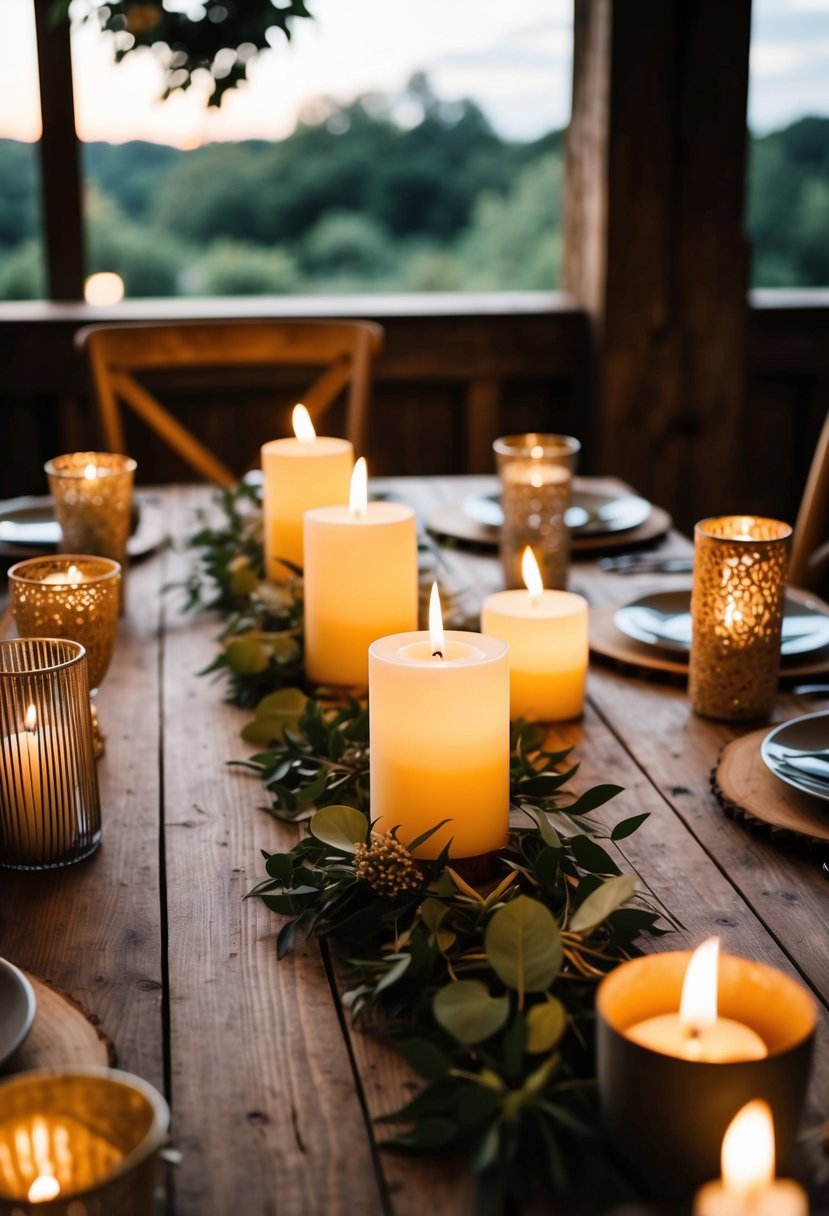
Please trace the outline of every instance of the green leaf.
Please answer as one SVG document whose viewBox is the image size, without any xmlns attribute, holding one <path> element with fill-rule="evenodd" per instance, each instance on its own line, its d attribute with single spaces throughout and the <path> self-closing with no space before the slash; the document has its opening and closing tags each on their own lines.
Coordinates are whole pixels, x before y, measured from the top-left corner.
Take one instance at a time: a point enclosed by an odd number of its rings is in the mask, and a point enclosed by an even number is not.
<svg viewBox="0 0 829 1216">
<path fill-rule="evenodd" d="M 619 868 L 615 862 L 604 849 L 588 836 L 584 835 L 579 835 L 572 838 L 570 843 L 572 852 L 577 861 L 586 869 L 595 874 L 620 874 Z"/>
<path fill-rule="evenodd" d="M 546 1001 L 535 1005 L 528 1012 L 526 1021 L 528 1029 L 527 1051 L 534 1054 L 550 1051 L 562 1037 L 567 1027 L 567 1014 L 561 1002 L 550 996 Z"/>
<path fill-rule="evenodd" d="M 412 955 L 408 953 L 407 954 L 386 956 L 396 960 L 393 965 L 385 974 L 375 987 L 375 995 L 392 986 L 402 977 L 409 968 L 412 962 Z"/>
<path fill-rule="evenodd" d="M 226 645 L 225 654 L 228 665 L 236 675 L 258 675 L 268 667 L 269 657 L 267 650 L 254 638 L 246 636 L 232 638 Z"/>
<path fill-rule="evenodd" d="M 426 1079 L 431 1081 L 438 1080 L 447 1075 L 451 1066 L 451 1062 L 448 1056 L 435 1045 L 427 1040 L 414 1038 L 397 1041 L 396 1046 L 412 1069 Z"/>
<path fill-rule="evenodd" d="M 369 826 L 366 816 L 360 811 L 348 806 L 329 806 L 318 810 L 310 820 L 309 828 L 315 838 L 342 852 L 352 855 L 356 853 L 357 845 L 366 842 Z"/>
<path fill-rule="evenodd" d="M 632 898 L 636 888 L 636 880 L 633 875 L 623 874 L 609 879 L 587 897 L 574 913 L 569 927 L 573 932 L 588 933 L 604 922 L 610 914 L 622 907 Z"/>
<path fill-rule="evenodd" d="M 560 838 L 550 823 L 546 815 L 541 808 L 528 804 L 522 804 L 521 809 L 531 816 L 537 824 L 541 836 L 546 845 L 552 848 L 560 850 L 562 846 Z"/>
<path fill-rule="evenodd" d="M 612 829 L 611 836 L 611 840 L 616 841 L 620 840 L 634 833 L 650 815 L 649 811 L 626 819 L 620 822 Z"/>
<path fill-rule="evenodd" d="M 547 906 L 528 896 L 521 895 L 496 911 L 488 923 L 484 942 L 487 958 L 498 976 L 507 986 L 515 989 L 520 993 L 545 991 L 550 985 L 560 969 L 563 955 L 558 924 Z"/>
<path fill-rule="evenodd" d="M 280 882 L 284 886 L 289 886 L 293 876 L 293 860 L 289 854 L 271 854 L 266 861 L 266 871 L 270 877 Z"/>
<path fill-rule="evenodd" d="M 489 1038 L 502 1028 L 509 1014 L 509 996 L 492 997 L 485 984 L 477 980 L 461 980 L 439 989 L 433 999 L 433 1013 L 439 1025 L 458 1041 L 469 1045 L 481 1042 Z"/>
<path fill-rule="evenodd" d="M 609 801 L 620 793 L 624 792 L 624 787 L 612 784 L 603 784 L 586 791 L 575 803 L 563 808 L 570 815 L 576 814 L 584 815 Z"/>
</svg>

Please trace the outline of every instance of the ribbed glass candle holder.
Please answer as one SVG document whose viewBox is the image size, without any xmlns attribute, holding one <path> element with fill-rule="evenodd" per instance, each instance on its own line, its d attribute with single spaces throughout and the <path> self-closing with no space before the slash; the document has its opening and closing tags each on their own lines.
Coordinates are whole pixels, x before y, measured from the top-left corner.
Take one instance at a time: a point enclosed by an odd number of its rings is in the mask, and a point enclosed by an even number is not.
<svg viewBox="0 0 829 1216">
<path fill-rule="evenodd" d="M 89 855 L 99 844 L 101 832 L 100 806 L 92 737 L 86 652 L 78 642 L 64 639 L 36 638 L 0 641 L 0 867 L 35 870 L 69 865 Z"/>
<path fill-rule="evenodd" d="M 65 553 L 81 553 L 112 558 L 124 566 L 129 535 L 133 484 L 136 462 L 127 456 L 111 453 L 87 451 L 58 456 L 47 462 L 45 468 L 55 505 L 56 516 L 62 531 L 61 551 Z"/>
<path fill-rule="evenodd" d="M 773 707 L 779 679 L 781 634 L 791 526 L 783 522 L 751 516 L 726 516 L 706 519 L 696 525 L 692 604 L 692 640 L 689 671 L 689 693 L 693 709 L 702 716 L 726 720 L 748 720 L 766 718 Z"/>
<path fill-rule="evenodd" d="M 529 433 L 501 437 L 493 443 L 501 485 L 503 520 L 500 536 L 500 551 L 505 587 L 522 588 L 521 561 L 524 549 L 529 546 L 535 555 L 545 588 L 560 589 L 566 587 L 571 537 L 564 518 L 571 499 L 573 477 L 580 445 L 577 439 L 563 435 Z"/>
</svg>

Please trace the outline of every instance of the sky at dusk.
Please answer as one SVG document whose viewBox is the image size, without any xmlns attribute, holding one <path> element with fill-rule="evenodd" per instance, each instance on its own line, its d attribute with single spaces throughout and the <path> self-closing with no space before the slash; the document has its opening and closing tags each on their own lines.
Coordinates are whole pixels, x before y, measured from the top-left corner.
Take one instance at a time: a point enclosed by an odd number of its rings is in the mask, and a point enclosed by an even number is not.
<svg viewBox="0 0 829 1216">
<path fill-rule="evenodd" d="M 251 67 L 251 84 L 226 98 L 219 112 L 208 112 L 197 90 L 160 103 L 161 74 L 149 49 L 115 67 L 106 39 L 90 22 L 75 31 L 73 49 L 79 131 L 83 139 L 117 142 L 135 137 L 190 147 L 215 139 L 281 138 L 290 133 L 301 110 L 323 94 L 345 102 L 363 91 L 400 92 L 413 72 L 425 68 L 437 94 L 449 100 L 469 96 L 481 105 L 497 130 L 507 138 L 528 139 L 565 125 L 569 117 L 572 46 L 572 0 L 412 0 L 309 0 L 316 20 L 296 23 L 293 43 L 281 39 Z M 749 107 L 750 127 L 760 132 L 782 126 L 805 113 L 829 115 L 829 0 L 755 0 Z M 0 136 L 31 140 L 39 135 L 32 0 L 0 0 Z"/>
</svg>

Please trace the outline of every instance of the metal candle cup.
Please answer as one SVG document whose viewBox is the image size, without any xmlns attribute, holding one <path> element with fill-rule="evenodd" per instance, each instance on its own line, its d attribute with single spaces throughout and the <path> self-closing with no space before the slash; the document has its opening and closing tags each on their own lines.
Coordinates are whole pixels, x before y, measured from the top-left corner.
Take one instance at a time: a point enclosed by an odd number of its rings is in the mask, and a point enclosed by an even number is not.
<svg viewBox="0 0 829 1216">
<path fill-rule="evenodd" d="M 731 956 L 719 958 L 718 1013 L 752 1028 L 766 1044 L 769 1054 L 763 1059 L 721 1063 L 711 1063 L 678 1058 L 643 1047 L 627 1037 L 626 1030 L 648 1018 L 677 1011 L 690 952 L 673 952 L 635 959 L 615 969 L 600 984 L 597 995 L 597 1042 L 599 1086 L 605 1125 L 613 1149 L 623 1167 L 647 1192 L 659 1196 L 686 1195 L 719 1173 L 720 1151 L 724 1132 L 739 1109 L 753 1098 L 765 1098 L 773 1112 L 781 1166 L 793 1147 L 808 1082 L 816 1020 L 815 1004 L 802 986 L 771 966 Z"/>
<path fill-rule="evenodd" d="M 124 567 L 130 526 L 133 480 L 137 465 L 134 459 L 119 454 L 89 451 L 61 455 L 50 460 L 44 465 L 62 534 L 61 552 L 80 553 L 112 558 Z"/>
<path fill-rule="evenodd" d="M 689 665 L 689 694 L 694 710 L 702 716 L 727 720 L 749 720 L 766 718 L 773 706 L 778 686 L 782 619 L 791 527 L 782 522 L 751 516 L 727 516 L 703 520 L 695 527 L 695 555 L 692 600 L 692 641 Z"/>
<path fill-rule="evenodd" d="M 42 1070 L 22 1074 L 0 1084 L 0 1216 L 146 1216 L 155 1216 L 159 1150 L 166 1141 L 170 1112 L 162 1096 L 143 1080 L 130 1074 L 102 1067 L 61 1071 Z M 40 1194 L 54 1197 L 39 1201 L 33 1197 Z"/>
</svg>

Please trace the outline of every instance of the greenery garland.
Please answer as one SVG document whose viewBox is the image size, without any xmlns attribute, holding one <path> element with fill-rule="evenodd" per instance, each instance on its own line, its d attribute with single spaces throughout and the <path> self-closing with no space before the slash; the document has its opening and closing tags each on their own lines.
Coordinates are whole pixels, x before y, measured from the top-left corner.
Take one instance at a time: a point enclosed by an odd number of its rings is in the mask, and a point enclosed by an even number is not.
<svg viewBox="0 0 829 1216">
<path fill-rule="evenodd" d="M 595 1150 L 599 1132 L 593 1048 L 594 993 L 597 981 L 621 960 L 639 952 L 634 941 L 664 916 L 604 847 L 637 831 L 647 812 L 627 818 L 608 831 L 594 813 L 622 790 L 614 784 L 599 785 L 577 796 L 569 789 L 579 770 L 567 750 L 549 751 L 539 728 L 520 722 L 512 726 L 509 842 L 484 876 L 449 858 L 447 847 L 435 861 L 417 861 L 412 852 L 444 823 L 412 841 L 373 833 L 369 810 L 368 707 L 357 697 L 331 703 L 309 697 L 296 683 L 301 674 L 301 595 L 299 581 L 280 591 L 262 590 L 261 519 L 254 492 L 243 488 L 223 492 L 224 523 L 202 527 L 191 542 L 201 555 L 200 569 L 189 583 L 189 606 L 207 602 L 227 616 L 221 655 L 207 670 L 228 673 L 234 701 L 258 706 L 241 735 L 261 749 L 248 760 L 232 762 L 256 774 L 270 795 L 272 814 L 282 820 L 308 822 L 308 833 L 289 852 L 263 853 L 266 875 L 249 894 L 286 919 L 275 940 L 279 959 L 292 950 L 299 936 L 316 938 L 340 956 L 350 985 L 342 1000 L 357 1023 L 393 1042 L 424 1083 L 414 1099 L 382 1121 L 400 1128 L 385 1143 L 402 1150 L 449 1149 L 464 1153 L 477 1179 L 476 1202 L 479 1216 L 492 1216 L 540 1191 L 592 1197 L 597 1204 L 626 1195 L 629 1186 Z M 213 587 L 212 597 L 204 596 L 204 574 Z"/>
</svg>

